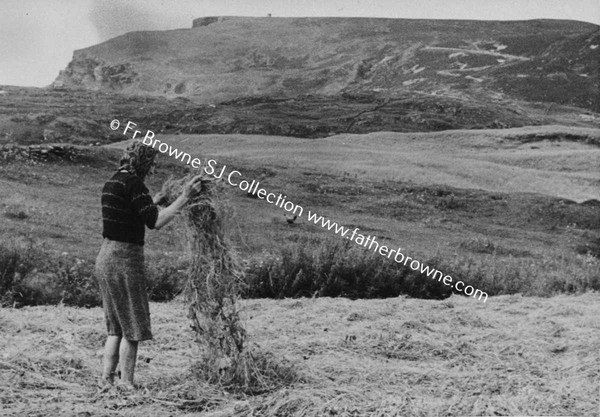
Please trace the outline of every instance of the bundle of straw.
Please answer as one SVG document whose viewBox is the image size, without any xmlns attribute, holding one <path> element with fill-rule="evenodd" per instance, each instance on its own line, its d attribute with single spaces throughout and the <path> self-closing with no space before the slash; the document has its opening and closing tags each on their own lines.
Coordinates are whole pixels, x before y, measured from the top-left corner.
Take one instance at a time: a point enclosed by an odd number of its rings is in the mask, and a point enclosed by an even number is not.
<svg viewBox="0 0 600 417">
<path fill-rule="evenodd" d="M 271 391 L 299 380 L 295 369 L 275 359 L 273 355 L 263 350 L 252 351 L 246 346 L 247 334 L 240 317 L 238 302 L 245 285 L 240 261 L 228 237 L 233 214 L 231 207 L 220 197 L 224 194 L 223 185 L 208 175 L 202 182 L 202 189 L 184 209 L 181 217 L 186 237 L 190 263 L 185 294 L 189 303 L 189 313 L 198 343 L 205 348 L 203 357 L 196 370 L 204 380 L 253 394 Z M 190 174 L 179 180 L 169 179 L 163 186 L 164 201 L 169 204 L 177 199 L 186 183 L 194 176 Z"/>
<path fill-rule="evenodd" d="M 198 342 L 206 346 L 208 363 L 211 374 L 223 376 L 223 372 L 236 366 L 244 349 L 246 333 L 241 321 L 237 304 L 243 285 L 242 270 L 236 253 L 231 246 L 227 233 L 232 215 L 230 207 L 222 200 L 218 198 L 220 183 L 207 177 L 202 183 L 202 191 L 192 198 L 181 214 L 187 242 L 187 250 L 190 262 L 185 293 L 189 302 L 189 316 Z M 170 204 L 181 194 L 184 185 L 194 176 L 190 174 L 182 179 L 166 181 L 162 189 L 166 202 Z"/>
</svg>

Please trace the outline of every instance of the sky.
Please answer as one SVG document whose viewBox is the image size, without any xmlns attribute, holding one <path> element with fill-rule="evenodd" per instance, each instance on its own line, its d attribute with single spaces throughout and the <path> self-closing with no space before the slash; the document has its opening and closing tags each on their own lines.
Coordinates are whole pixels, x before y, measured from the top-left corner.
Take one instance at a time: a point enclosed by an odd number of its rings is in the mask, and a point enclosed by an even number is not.
<svg viewBox="0 0 600 417">
<path fill-rule="evenodd" d="M 74 50 L 90 46 L 131 31 L 142 30 L 161 30 L 190 28 L 194 18 L 206 16 L 265 16 L 270 13 L 273 17 L 311 16 L 383 17 L 392 18 L 457 19 L 492 20 L 522 20 L 542 18 L 579 20 L 600 25 L 600 0 L 595 0 L 0 0 L 0 85 L 47 86 L 56 78 L 60 70 L 65 68 L 71 59 Z"/>
</svg>

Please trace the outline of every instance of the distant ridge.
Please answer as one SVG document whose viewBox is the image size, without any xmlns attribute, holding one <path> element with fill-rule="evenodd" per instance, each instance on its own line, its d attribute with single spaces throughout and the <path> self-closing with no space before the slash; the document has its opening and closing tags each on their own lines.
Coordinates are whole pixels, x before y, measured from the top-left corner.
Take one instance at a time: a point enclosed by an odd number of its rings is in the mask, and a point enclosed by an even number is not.
<svg viewBox="0 0 600 417">
<path fill-rule="evenodd" d="M 589 23 L 561 20 L 492 21 L 363 18 L 299 18 L 212 16 L 195 19 L 191 29 L 128 33 L 91 47 L 75 51 L 73 59 L 56 80 L 66 87 L 82 87 L 88 89 L 189 98 L 199 103 L 212 103 L 253 96 L 293 97 L 304 95 L 374 94 L 387 97 L 398 97 L 410 92 L 454 98 L 500 102 L 515 99 L 527 101 L 557 103 L 599 112 L 600 27 Z"/>
</svg>

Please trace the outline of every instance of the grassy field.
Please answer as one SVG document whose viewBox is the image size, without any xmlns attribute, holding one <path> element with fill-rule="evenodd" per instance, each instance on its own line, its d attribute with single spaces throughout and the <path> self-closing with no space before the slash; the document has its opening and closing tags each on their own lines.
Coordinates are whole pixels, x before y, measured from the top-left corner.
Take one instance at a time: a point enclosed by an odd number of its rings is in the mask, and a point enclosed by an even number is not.
<svg viewBox="0 0 600 417">
<path fill-rule="evenodd" d="M 5 335 L 0 342 L 0 416 L 233 416 L 378 416 L 567 415 L 598 416 L 600 373 L 598 362 L 600 298 L 596 292 L 578 296 L 559 296 L 548 299 L 516 296 L 499 296 L 486 305 L 456 295 L 442 302 L 401 298 L 382 300 L 311 299 L 291 300 L 255 300 L 243 302 L 244 317 L 254 347 L 292 365 L 298 374 L 297 381 L 277 391 L 251 396 L 224 392 L 195 378 L 190 371 L 200 356 L 185 315 L 186 307 L 178 302 L 151 305 L 155 340 L 142 344 L 137 377 L 142 387 L 136 394 L 97 393 L 95 383 L 100 370 L 104 327 L 102 309 L 80 309 L 57 306 L 0 310 L 0 330 Z"/>
<path fill-rule="evenodd" d="M 418 134 L 380 133 L 368 135 L 344 135 L 318 140 L 232 135 L 162 136 L 169 144 L 203 157 L 213 157 L 220 163 L 239 170 L 246 180 L 258 179 L 267 191 L 285 194 L 293 202 L 345 225 L 352 225 L 421 256 L 450 255 L 476 240 L 487 240 L 493 244 L 530 252 L 551 251 L 556 248 L 575 250 L 596 237 L 598 231 L 597 209 L 588 204 L 567 204 L 557 197 L 579 201 L 600 198 L 598 187 L 600 172 L 596 169 L 599 152 L 597 146 L 566 140 L 543 140 L 524 144 L 510 138 L 528 132 L 530 128 L 511 130 Z M 100 244 L 99 192 L 115 165 L 119 152 L 90 147 L 90 160 L 27 166 L 17 162 L 0 165 L 0 207 L 4 215 L 0 230 L 4 236 L 20 236 L 47 243 L 51 249 L 75 253 L 91 260 Z M 294 235 L 330 233 L 301 219 L 294 225 L 287 224 L 280 209 L 261 200 L 248 198 L 238 189 L 230 187 L 232 203 L 237 211 L 236 238 L 243 253 L 256 253 L 274 248 Z M 176 226 L 169 226 L 166 233 L 148 233 L 150 255 L 172 251 L 179 239 Z M 161 154 L 158 174 L 149 180 L 150 191 L 157 191 L 166 177 L 183 173 L 183 163 Z M 588 135 L 588 129 L 555 128 L 554 132 L 569 131 Z M 552 127 L 539 130 L 551 136 Z"/>
<path fill-rule="evenodd" d="M 129 396 L 111 392 L 97 396 L 95 388 L 104 333 L 102 310 L 52 306 L 0 309 L 0 415 L 20 416 L 147 415 L 309 415 L 594 415 L 598 410 L 599 367 L 598 292 L 578 293 L 583 280 L 598 279 L 599 199 L 598 130 L 552 126 L 492 131 L 463 131 L 420 134 L 383 132 L 366 135 L 343 135 L 311 140 L 276 137 L 232 135 L 160 136 L 173 146 L 239 170 L 246 180 L 258 179 L 267 191 L 286 194 L 292 201 L 348 227 L 357 227 L 390 246 L 402 246 L 406 252 L 422 260 L 436 257 L 461 278 L 487 292 L 502 294 L 527 282 L 542 295 L 570 292 L 549 298 L 524 297 L 520 294 L 493 296 L 485 303 L 456 295 L 443 301 L 396 298 L 381 300 L 313 299 L 245 300 L 242 304 L 253 347 L 295 367 L 296 381 L 271 392 L 250 397 L 206 384 L 193 371 L 198 355 L 182 301 L 151 305 L 156 340 L 143 344 L 138 375 L 143 389 Z M 30 242 L 59 257 L 64 252 L 92 264 L 101 242 L 100 189 L 115 167 L 122 143 L 104 147 L 82 147 L 79 160 L 32 164 L 4 160 L 0 165 L 0 239 L 4 242 Z M 304 238 L 319 238 L 333 234 L 301 217 L 293 224 L 286 224 L 283 210 L 229 186 L 226 193 L 236 212 L 233 238 L 244 260 L 262 256 Z M 149 232 L 146 245 L 147 260 L 175 262 L 181 254 L 182 231 L 176 223 L 159 232 Z M 182 163 L 161 154 L 157 175 L 148 179 L 149 188 L 154 193 L 168 176 L 184 174 Z"/>
<path fill-rule="evenodd" d="M 267 191 L 285 194 L 294 203 L 348 227 L 357 227 L 391 247 L 400 246 L 408 253 L 423 259 L 439 256 L 449 261 L 463 255 L 500 263 L 513 263 L 515 256 L 535 261 L 545 257 L 572 258 L 596 250 L 599 226 L 598 207 L 590 199 L 599 200 L 598 131 L 584 128 L 543 127 L 486 131 L 455 131 L 440 133 L 377 133 L 366 135 L 342 135 L 316 140 L 259 136 L 227 135 L 160 136 L 169 144 L 204 158 L 212 157 L 229 170 L 236 168 L 246 180 L 257 179 Z M 92 262 L 101 243 L 100 190 L 118 161 L 119 149 L 84 147 L 87 156 L 76 162 L 45 163 L 25 165 L 21 162 L 10 162 L 0 165 L 0 235 L 9 240 L 32 240 L 58 253 L 67 252 Z M 234 187 L 225 187 L 237 213 L 233 236 L 244 257 L 270 251 L 301 236 L 332 236 L 331 232 L 308 222 L 305 214 L 292 225 L 286 223 L 283 209 L 258 199 L 248 198 L 244 192 Z M 181 250 L 181 232 L 174 223 L 158 233 L 149 231 L 146 251 L 150 258 L 175 257 Z M 156 193 L 167 176 L 184 174 L 184 163 L 160 154 L 158 174 L 148 180 L 149 189 Z M 581 141 L 560 139 L 570 135 Z"/>
<path fill-rule="evenodd" d="M 494 130 L 459 130 L 436 133 L 402 133 L 382 132 L 359 135 L 343 134 L 320 140 L 254 135 L 163 135 L 161 139 L 179 149 L 198 155 L 211 155 L 219 159 L 233 159 L 257 167 L 285 166 L 290 176 L 311 171 L 378 181 L 400 181 L 429 186 L 439 185 L 504 193 L 536 193 L 569 199 L 580 202 L 590 199 L 600 199 L 600 173 L 598 169 L 600 134 L 598 129 L 555 126 L 544 126 Z M 582 138 L 581 142 L 560 140 L 567 136 Z M 521 140 L 537 134 L 535 142 Z"/>
</svg>

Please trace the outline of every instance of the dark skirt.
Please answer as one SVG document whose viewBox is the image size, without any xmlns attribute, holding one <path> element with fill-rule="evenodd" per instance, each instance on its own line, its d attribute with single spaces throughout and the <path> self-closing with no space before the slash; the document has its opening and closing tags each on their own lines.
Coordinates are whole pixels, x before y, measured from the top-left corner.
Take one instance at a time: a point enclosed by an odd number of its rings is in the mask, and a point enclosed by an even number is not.
<svg viewBox="0 0 600 417">
<path fill-rule="evenodd" d="M 121 336 L 130 341 L 139 341 L 152 339 L 148 298 L 147 294 L 146 283 L 143 246 L 137 244 L 114 241 L 105 238 L 97 258 L 95 266 L 95 274 L 98 281 L 102 298 L 108 334 Z"/>
</svg>

